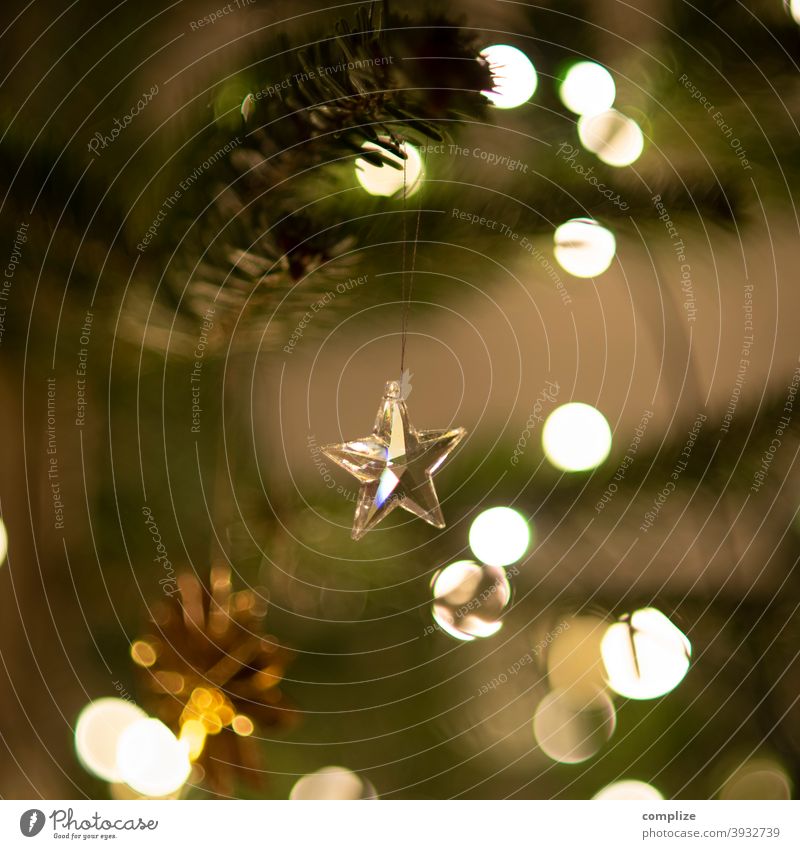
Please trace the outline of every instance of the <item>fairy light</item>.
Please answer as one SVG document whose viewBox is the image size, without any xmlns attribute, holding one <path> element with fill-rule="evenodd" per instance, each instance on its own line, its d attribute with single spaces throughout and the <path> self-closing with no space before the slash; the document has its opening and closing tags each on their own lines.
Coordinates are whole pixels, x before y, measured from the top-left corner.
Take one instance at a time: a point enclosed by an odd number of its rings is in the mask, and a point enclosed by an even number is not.
<svg viewBox="0 0 800 849">
<path fill-rule="evenodd" d="M 194 719 L 189 719 L 182 724 L 178 740 L 187 744 L 188 750 L 188 755 L 190 760 L 194 761 L 201 755 L 205 744 L 207 734 L 205 726 L 201 721 Z"/>
<path fill-rule="evenodd" d="M 546 660 L 548 682 L 553 689 L 561 689 L 572 695 L 573 699 L 589 699 L 596 693 L 606 688 L 605 671 L 601 654 L 601 640 L 608 626 L 606 621 L 595 615 L 580 615 L 566 618 L 552 628 L 548 634 L 549 645 L 547 649 Z"/>
<path fill-rule="evenodd" d="M 84 707 L 77 718 L 74 737 L 76 753 L 80 762 L 87 770 L 105 781 L 114 782 L 120 780 L 117 765 L 117 749 L 121 735 L 131 724 L 146 718 L 146 713 L 132 702 L 118 698 L 106 697 L 91 702 Z"/>
<path fill-rule="evenodd" d="M 505 571 L 502 567 L 477 564 L 471 561 L 464 560 L 452 563 L 435 574 L 432 581 L 433 602 L 432 613 L 435 622 L 449 635 L 461 641 L 470 641 L 491 636 L 498 632 L 502 626 L 501 616 L 510 599 L 511 591 Z"/>
<path fill-rule="evenodd" d="M 529 58 L 521 51 L 513 46 L 498 44 L 484 48 L 479 55 L 489 64 L 493 82 L 493 89 L 481 92 L 498 108 L 509 109 L 517 107 L 527 102 L 535 93 L 538 82 L 538 77 L 535 69 Z"/>
<path fill-rule="evenodd" d="M 514 563 L 524 556 L 530 544 L 531 538 L 531 529 L 527 520 L 518 512 L 511 508 L 500 506 L 485 510 L 473 521 L 469 533 L 469 543 L 473 553 L 478 560 L 493 566 L 506 566 Z"/>
<path fill-rule="evenodd" d="M 120 736 L 117 748 L 117 767 L 120 778 L 137 792 L 147 796 L 160 797 L 174 793 L 185 783 L 191 771 L 190 748 L 187 740 L 178 740 L 162 722 L 153 718 L 145 718 L 137 721 L 128 726 Z"/>
<path fill-rule="evenodd" d="M 197 759 L 203 751 L 207 736 L 219 734 L 223 729 L 232 725 L 237 717 L 236 711 L 227 696 L 219 688 L 201 686 L 194 689 L 182 712 L 179 722 L 181 731 L 179 737 L 188 743 L 191 760 Z"/>
<path fill-rule="evenodd" d="M 355 161 L 355 171 L 358 182 L 370 195 L 390 197 L 402 194 L 405 185 L 405 196 L 408 197 L 415 193 L 421 184 L 423 177 L 423 166 L 419 152 L 414 146 L 406 142 L 399 144 L 400 150 L 406 155 L 406 159 L 372 142 L 365 142 L 362 146 L 363 150 L 380 151 L 383 159 L 396 163 L 397 167 L 388 164 L 376 165 L 360 156 Z"/>
<path fill-rule="evenodd" d="M 578 115 L 590 115 L 610 109 L 614 102 L 616 94 L 614 79 L 606 68 L 593 61 L 581 61 L 574 64 L 569 68 L 559 89 L 559 96 L 566 107 Z"/>
<path fill-rule="evenodd" d="M 662 613 L 653 607 L 638 610 L 610 626 L 602 639 L 601 651 L 609 686 L 620 695 L 639 700 L 657 698 L 673 690 L 684 678 L 690 665 L 691 645 L 686 636 Z"/>
<path fill-rule="evenodd" d="M 231 725 L 234 732 L 240 736 L 249 736 L 253 734 L 254 730 L 254 724 L 250 718 L 241 714 L 237 714 L 233 719 Z"/>
<path fill-rule="evenodd" d="M 299 779 L 292 788 L 289 798 L 293 800 L 353 800 L 374 799 L 378 797 L 372 785 L 347 768 L 336 766 L 328 766 L 314 772 Z"/>
<path fill-rule="evenodd" d="M 609 109 L 603 112 L 584 116 L 578 122 L 578 135 L 585 148 L 594 153 L 605 163 L 617 167 L 629 166 L 638 159 L 644 149 L 644 137 L 640 127 L 634 120 L 613 109 Z"/>
<path fill-rule="evenodd" d="M 8 534 L 3 520 L 0 517 L 0 566 L 2 566 L 6 559 L 8 548 Z"/>
<path fill-rule="evenodd" d="M 612 701 L 605 692 L 597 692 L 587 699 L 575 699 L 570 691 L 556 690 L 547 694 L 538 705 L 533 720 L 534 737 L 541 750 L 554 761 L 571 764 L 583 762 L 594 756 L 611 737 L 616 726 L 616 714 Z"/>
<path fill-rule="evenodd" d="M 563 269 L 574 276 L 582 278 L 590 278 L 599 276 L 609 268 L 616 254 L 616 240 L 612 232 L 592 219 L 582 218 L 570 220 L 559 226 L 554 233 L 554 256 Z"/>
<path fill-rule="evenodd" d="M 792 783 L 785 769 L 772 759 L 762 757 L 750 760 L 738 767 L 727 779 L 720 792 L 719 798 L 729 800 L 787 800 L 792 798 Z"/>
<path fill-rule="evenodd" d="M 137 640 L 131 646 L 130 652 L 133 660 L 137 665 L 147 668 L 153 665 L 157 659 L 157 653 L 153 645 L 146 641 L 142 640 Z"/>
<path fill-rule="evenodd" d="M 654 787 L 648 783 L 637 780 L 622 780 L 608 785 L 593 796 L 594 800 L 612 801 L 617 800 L 656 801 L 663 799 L 663 795 Z"/>
<path fill-rule="evenodd" d="M 600 411 L 590 405 L 579 402 L 572 402 L 558 407 L 548 417 L 543 428 L 542 441 L 544 452 L 550 462 L 563 471 L 574 472 L 590 470 L 601 464 L 609 454 L 612 443 L 612 434 L 607 421 Z"/>
</svg>

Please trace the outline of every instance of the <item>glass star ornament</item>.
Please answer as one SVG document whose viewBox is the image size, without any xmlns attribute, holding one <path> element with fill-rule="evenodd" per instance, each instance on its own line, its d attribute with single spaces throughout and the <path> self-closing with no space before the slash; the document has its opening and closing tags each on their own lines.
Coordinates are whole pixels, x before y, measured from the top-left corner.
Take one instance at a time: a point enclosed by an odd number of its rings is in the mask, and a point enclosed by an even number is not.
<svg viewBox="0 0 800 849">
<path fill-rule="evenodd" d="M 410 424 L 400 382 L 387 381 L 372 434 L 359 440 L 322 447 L 323 452 L 333 461 L 358 479 L 361 484 L 351 537 L 357 541 L 398 506 L 438 528 L 443 528 L 445 523 L 432 478 L 435 473 L 466 434 L 463 428 L 418 431 Z"/>
</svg>

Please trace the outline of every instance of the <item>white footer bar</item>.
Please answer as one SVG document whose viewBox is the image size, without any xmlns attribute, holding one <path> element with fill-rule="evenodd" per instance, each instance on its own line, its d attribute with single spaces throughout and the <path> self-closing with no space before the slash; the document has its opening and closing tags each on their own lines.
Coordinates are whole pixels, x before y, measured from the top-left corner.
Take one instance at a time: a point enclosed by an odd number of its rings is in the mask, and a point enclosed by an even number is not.
<svg viewBox="0 0 800 849">
<path fill-rule="evenodd" d="M 0 801 L 0 847 L 79 843 L 185 849 L 229 849 L 233 846 L 294 846 L 327 849 L 402 849 L 430 847 L 466 846 L 472 849 L 576 849 L 627 849 L 634 846 L 657 847 L 776 847 L 800 847 L 800 802 L 754 802 L 448 801 L 302 802 L 274 801 L 29 801 Z"/>
</svg>

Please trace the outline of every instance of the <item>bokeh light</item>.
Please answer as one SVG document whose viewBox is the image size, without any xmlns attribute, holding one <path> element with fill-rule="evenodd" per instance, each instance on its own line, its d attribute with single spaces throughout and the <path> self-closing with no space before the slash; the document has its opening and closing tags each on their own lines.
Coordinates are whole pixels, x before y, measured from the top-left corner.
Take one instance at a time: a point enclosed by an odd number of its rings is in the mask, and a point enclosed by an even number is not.
<svg viewBox="0 0 800 849">
<path fill-rule="evenodd" d="M 569 220 L 557 228 L 554 234 L 554 250 L 555 258 L 564 270 L 576 277 L 589 278 L 598 276 L 608 269 L 616 254 L 616 241 L 613 233 L 592 219 L 583 218 Z"/>
<path fill-rule="evenodd" d="M 243 77 L 237 75 L 228 79 L 219 86 L 213 95 L 211 103 L 216 124 L 220 129 L 239 130 L 244 114 L 244 102 L 248 94 L 248 81 Z"/>
<path fill-rule="evenodd" d="M 248 123 L 255 111 L 256 105 L 256 101 L 254 96 L 252 93 L 248 93 L 242 101 L 241 109 L 242 119 Z"/>
<path fill-rule="evenodd" d="M 205 726 L 200 720 L 194 719 L 188 719 L 181 726 L 179 740 L 185 743 L 187 747 L 189 759 L 193 761 L 197 759 L 201 754 L 204 748 L 207 735 L 207 731 Z"/>
<path fill-rule="evenodd" d="M 789 0 L 789 10 L 792 17 L 796 23 L 800 24 L 800 0 Z"/>
<path fill-rule="evenodd" d="M 434 620 L 445 632 L 459 640 L 468 641 L 491 636 L 499 631 L 502 626 L 501 616 L 510 599 L 511 594 L 510 585 L 504 569 L 498 566 L 479 565 L 471 561 L 464 560 L 453 563 L 437 572 L 432 579 L 433 602 L 432 613 Z"/>
<path fill-rule="evenodd" d="M 549 634 L 553 635 L 547 652 L 547 665 L 548 681 L 551 688 L 565 691 L 576 699 L 587 699 L 606 687 L 605 672 L 601 652 L 601 642 L 609 623 L 597 616 L 581 615 L 566 618 L 550 628 Z"/>
<path fill-rule="evenodd" d="M 255 729 L 253 721 L 248 717 L 239 713 L 233 719 L 231 725 L 234 732 L 240 736 L 248 736 L 252 735 Z"/>
<path fill-rule="evenodd" d="M 631 699 L 650 699 L 659 697 L 673 690 L 683 679 L 689 667 L 691 654 L 691 645 L 685 635 L 662 613 L 654 608 L 644 608 L 636 611 L 610 626 L 603 637 L 601 649 L 609 686 L 616 692 Z"/>
<path fill-rule="evenodd" d="M 538 78 L 535 68 L 525 53 L 510 45 L 497 44 L 484 48 L 479 54 L 488 62 L 492 76 L 494 89 L 482 92 L 496 107 L 506 109 L 518 107 L 528 101 L 536 91 Z"/>
<path fill-rule="evenodd" d="M 606 801 L 615 800 L 654 801 L 663 800 L 663 795 L 654 787 L 648 783 L 637 780 L 622 780 L 608 785 L 595 794 L 593 799 Z"/>
<path fill-rule="evenodd" d="M 616 725 L 616 714 L 612 701 L 605 692 L 599 692 L 587 699 L 575 699 L 568 691 L 554 690 L 547 694 L 538 705 L 533 718 L 533 729 L 536 742 L 544 753 L 553 760 L 562 763 L 580 763 L 594 756 L 611 737 Z"/>
<path fill-rule="evenodd" d="M 507 566 L 519 560 L 527 551 L 531 541 L 531 529 L 528 521 L 518 512 L 511 508 L 499 506 L 485 510 L 473 521 L 469 533 L 469 543 L 473 553 L 478 560 L 493 566 Z"/>
<path fill-rule="evenodd" d="M 602 112 L 582 117 L 578 122 L 578 132 L 580 140 L 586 149 L 597 155 L 600 160 L 609 165 L 620 167 L 628 166 L 638 159 L 644 149 L 644 137 L 638 123 L 613 109 Z"/>
<path fill-rule="evenodd" d="M 377 798 L 377 793 L 371 784 L 347 768 L 336 766 L 328 766 L 301 778 L 294 785 L 290 793 L 290 800 L 368 800 Z"/>
<path fill-rule="evenodd" d="M 86 769 L 105 781 L 114 782 L 120 780 L 117 765 L 117 751 L 120 738 L 124 731 L 132 724 L 147 717 L 145 712 L 134 703 L 118 698 L 108 697 L 93 701 L 84 707 L 77 719 L 75 731 L 75 747 L 78 758 Z"/>
<path fill-rule="evenodd" d="M 6 559 L 8 547 L 8 537 L 5 525 L 2 519 L 0 517 L 0 566 L 2 566 Z"/>
<path fill-rule="evenodd" d="M 579 61 L 569 68 L 559 88 L 559 95 L 566 108 L 579 115 L 590 115 L 609 110 L 614 102 L 616 91 L 614 80 L 608 70 L 598 63 L 590 61 Z"/>
<path fill-rule="evenodd" d="M 792 795 L 792 786 L 791 781 L 785 770 L 776 762 L 767 758 L 755 758 L 742 765 L 730 775 L 719 793 L 721 799 L 734 800 L 790 800 Z"/>
<path fill-rule="evenodd" d="M 130 652 L 132 660 L 138 665 L 147 668 L 155 664 L 157 657 L 157 653 L 153 644 L 145 640 L 137 640 L 131 646 Z"/>
<path fill-rule="evenodd" d="M 365 142 L 361 149 L 380 151 L 383 158 L 398 164 L 398 168 L 385 164 L 378 166 L 361 157 L 355 159 L 355 173 L 360 184 L 370 195 L 390 197 L 403 194 L 403 189 L 405 184 L 405 197 L 411 196 L 421 185 L 423 177 L 423 166 L 419 152 L 414 146 L 406 142 L 400 143 L 400 149 L 406 156 L 406 160 L 372 142 Z"/>
<path fill-rule="evenodd" d="M 595 468 L 605 460 L 611 450 L 612 434 L 607 421 L 600 411 L 590 405 L 579 402 L 570 402 L 555 409 L 548 417 L 543 428 L 542 441 L 544 452 L 550 462 L 559 469 L 570 472 L 583 471 Z"/>
<path fill-rule="evenodd" d="M 120 778 L 138 793 L 153 797 L 165 796 L 175 792 L 185 783 L 191 771 L 188 741 L 179 741 L 161 721 L 153 718 L 145 718 L 137 721 L 128 726 L 120 736 L 117 751 L 117 767 Z"/>
</svg>

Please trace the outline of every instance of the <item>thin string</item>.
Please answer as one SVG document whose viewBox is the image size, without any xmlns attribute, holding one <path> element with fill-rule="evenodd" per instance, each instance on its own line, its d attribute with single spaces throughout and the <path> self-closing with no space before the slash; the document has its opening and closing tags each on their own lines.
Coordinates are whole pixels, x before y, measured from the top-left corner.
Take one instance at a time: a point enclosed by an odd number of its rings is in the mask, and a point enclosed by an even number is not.
<svg viewBox="0 0 800 849">
<path fill-rule="evenodd" d="M 412 253 L 411 266 L 408 287 L 406 283 L 406 197 L 407 159 L 403 160 L 403 254 L 402 291 L 403 309 L 402 314 L 400 371 L 401 379 L 404 372 L 408 322 L 410 312 L 417 253 L 419 238 L 422 206 L 421 197 L 418 206 L 415 232 Z"/>
<path fill-rule="evenodd" d="M 401 284 L 401 345 L 400 368 L 400 378 L 402 379 L 404 364 L 407 323 L 406 308 L 406 265 L 407 243 L 407 207 L 406 198 L 407 160 L 403 159 L 403 168 L 402 205 L 402 261 Z"/>
</svg>

